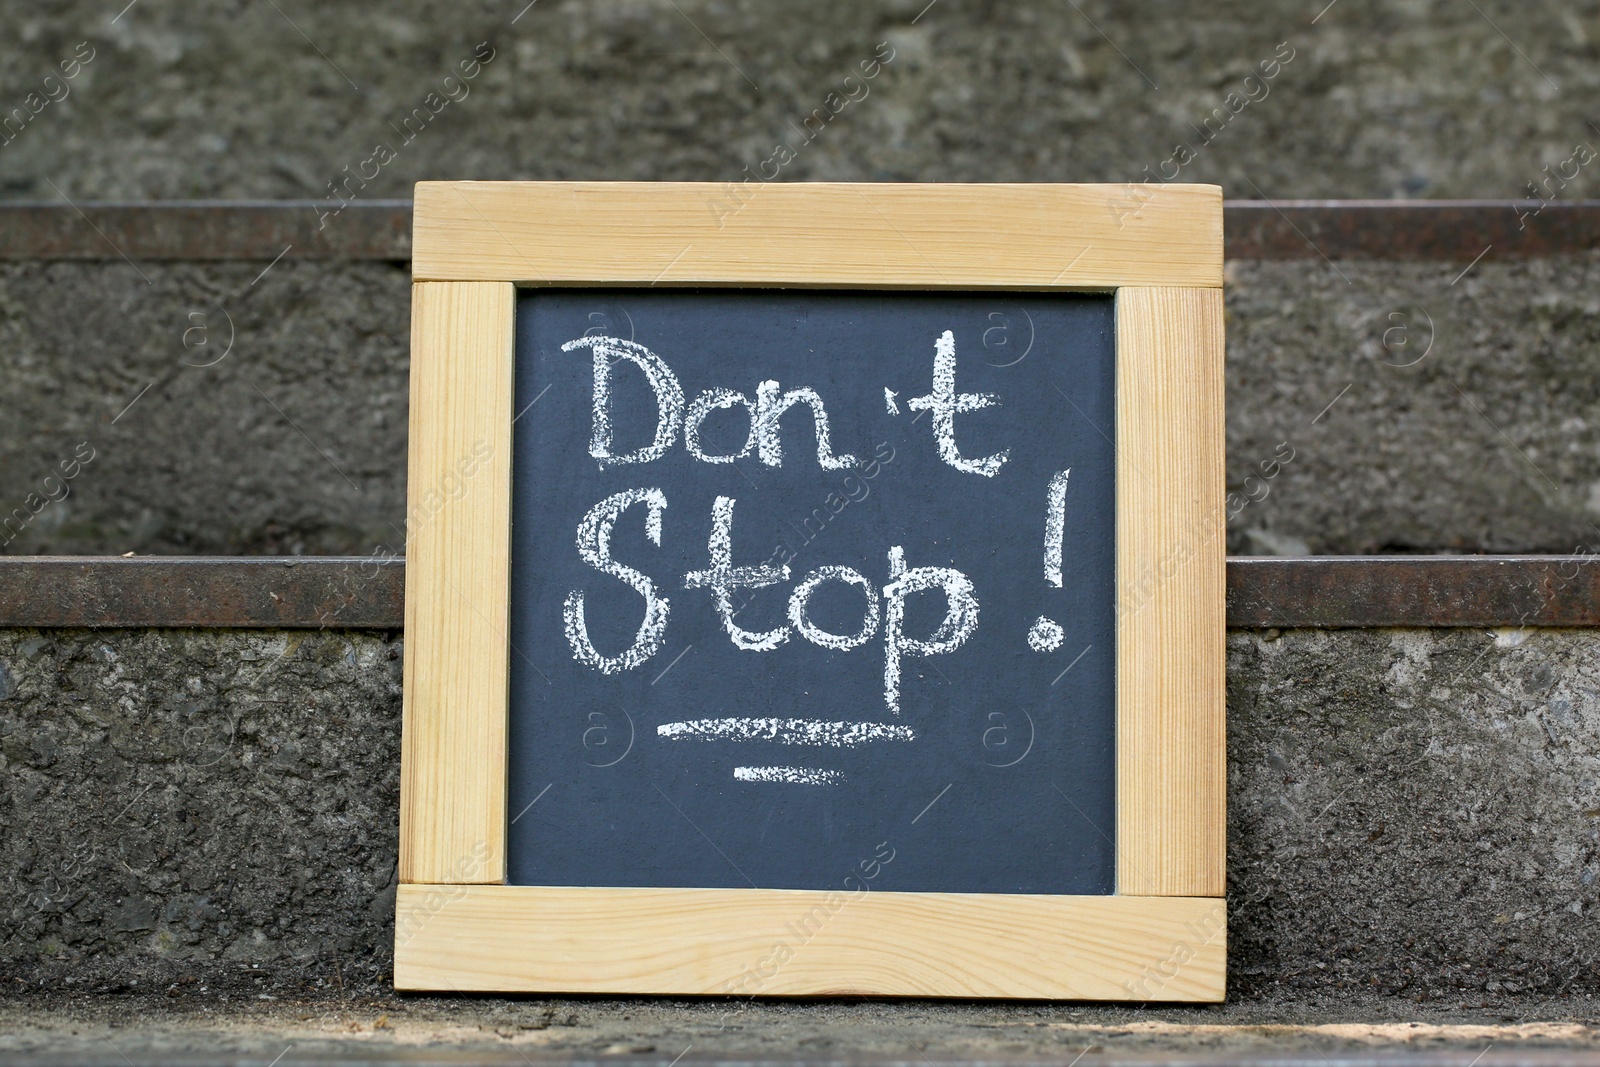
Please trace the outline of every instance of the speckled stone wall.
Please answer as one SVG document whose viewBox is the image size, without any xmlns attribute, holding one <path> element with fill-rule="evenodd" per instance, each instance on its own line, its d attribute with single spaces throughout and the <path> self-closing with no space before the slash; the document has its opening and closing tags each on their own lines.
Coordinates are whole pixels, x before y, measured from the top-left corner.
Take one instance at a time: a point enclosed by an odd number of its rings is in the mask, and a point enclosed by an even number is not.
<svg viewBox="0 0 1600 1067">
<path fill-rule="evenodd" d="M 86 42 L 94 56 L 0 153 L 0 195 L 18 199 L 320 198 L 385 144 L 395 156 L 349 191 L 363 197 L 402 196 L 419 178 L 737 180 L 792 141 L 797 150 L 777 180 L 1130 181 L 1159 173 L 1181 143 L 1195 150 L 1179 178 L 1221 184 L 1235 198 L 1515 198 L 1594 134 L 1592 102 L 1600 82 L 1600 5 L 1459 4 L 1436 0 L 1383 4 L 1230 0 L 1200 9 L 1164 3 L 835 0 L 796 5 L 774 0 L 540 0 L 463 0 L 446 6 L 415 0 L 383 4 L 140 1 L 134 6 L 83 0 L 9 11 L 0 53 L 0 106 L 18 106 Z M 796 128 L 834 92 L 851 96 L 819 135 L 796 142 Z M 865 86 L 843 82 L 883 45 L 891 57 Z M 465 84 L 445 85 L 486 43 L 492 56 Z M 1600 186 L 1586 170 L 1561 195 L 1591 195 Z"/>
<path fill-rule="evenodd" d="M 0 924 L 0 980 L 17 988 L 140 991 L 196 987 L 247 992 L 381 989 L 389 981 L 397 820 L 400 642 L 374 633 L 1 631 L 0 652 L 0 869 L 11 879 Z M 1309 994 L 1352 991 L 1418 1000 L 1600 993 L 1600 945 L 1593 936 L 1600 876 L 1600 637 L 1588 631 L 1235 631 L 1229 642 L 1230 996 L 1237 1002 L 1270 1004 Z"/>
</svg>

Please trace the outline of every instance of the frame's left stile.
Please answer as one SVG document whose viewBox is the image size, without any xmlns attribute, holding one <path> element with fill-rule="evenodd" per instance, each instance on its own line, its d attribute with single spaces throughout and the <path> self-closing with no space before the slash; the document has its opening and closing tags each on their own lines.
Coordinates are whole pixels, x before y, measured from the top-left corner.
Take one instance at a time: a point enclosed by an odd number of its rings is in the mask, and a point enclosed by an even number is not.
<svg viewBox="0 0 1600 1067">
<path fill-rule="evenodd" d="M 500 883 L 505 877 L 509 557 L 514 288 L 509 282 L 429 282 L 413 284 L 408 476 L 407 555 L 399 879 L 403 883 Z"/>
<path fill-rule="evenodd" d="M 583 889 L 506 886 L 507 686 L 515 283 L 778 286 L 904 289 L 1114 290 L 1117 294 L 1117 598 L 1117 806 L 1118 890 L 1112 897 L 879 893 L 837 909 L 821 936 L 758 993 L 1220 1001 L 1226 970 L 1222 474 L 1222 222 L 1220 189 L 1190 186 L 1024 186 L 772 184 L 724 227 L 703 205 L 723 188 L 713 183 L 421 183 L 415 213 L 401 835 L 395 974 L 396 988 L 547 992 L 729 994 L 777 929 L 830 894 L 783 890 Z M 458 496 L 444 488 L 463 457 L 489 450 Z"/>
</svg>

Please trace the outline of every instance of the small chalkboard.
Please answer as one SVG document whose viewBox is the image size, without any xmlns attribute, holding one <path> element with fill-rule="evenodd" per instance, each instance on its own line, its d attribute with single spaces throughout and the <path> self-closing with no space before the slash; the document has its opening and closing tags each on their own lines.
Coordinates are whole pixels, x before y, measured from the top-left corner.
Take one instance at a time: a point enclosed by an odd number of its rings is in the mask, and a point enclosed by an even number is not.
<svg viewBox="0 0 1600 1067">
<path fill-rule="evenodd" d="M 512 507 L 510 765 L 510 884 L 834 889 L 860 859 L 891 849 L 874 888 L 912 891 L 1106 894 L 1113 890 L 1114 748 L 1114 335 L 1110 296 L 733 291 L 526 290 L 519 296 Z"/>
<path fill-rule="evenodd" d="M 397 905 L 396 984 L 401 988 L 766 995 L 828 992 L 1194 1001 L 1221 997 L 1223 964 L 1220 200 L 1209 186 L 775 186 L 751 192 L 738 213 L 701 211 L 719 186 L 562 183 L 422 184 L 417 197 L 400 899 Z"/>
</svg>

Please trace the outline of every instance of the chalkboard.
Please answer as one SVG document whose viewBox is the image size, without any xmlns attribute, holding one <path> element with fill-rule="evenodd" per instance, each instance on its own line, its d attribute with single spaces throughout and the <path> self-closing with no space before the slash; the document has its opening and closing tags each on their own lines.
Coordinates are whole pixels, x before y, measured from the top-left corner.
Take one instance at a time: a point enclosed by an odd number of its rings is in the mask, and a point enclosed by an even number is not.
<svg viewBox="0 0 1600 1067">
<path fill-rule="evenodd" d="M 830 889 L 870 863 L 874 890 L 1103 895 L 1114 892 L 1115 638 L 1115 329 L 1110 295 L 543 288 L 516 295 L 510 610 L 508 877 L 510 885 Z"/>
</svg>

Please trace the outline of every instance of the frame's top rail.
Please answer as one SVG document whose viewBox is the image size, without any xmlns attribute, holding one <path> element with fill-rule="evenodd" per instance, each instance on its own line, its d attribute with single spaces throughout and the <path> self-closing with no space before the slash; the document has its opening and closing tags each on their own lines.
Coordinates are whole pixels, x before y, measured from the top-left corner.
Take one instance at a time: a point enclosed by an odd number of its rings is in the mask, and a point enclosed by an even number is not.
<svg viewBox="0 0 1600 1067">
<path fill-rule="evenodd" d="M 512 282 L 531 285 L 707 286 L 908 289 L 1105 290 L 1131 286 L 1220 287 L 1222 283 L 1221 189 L 1206 185 L 1067 184 L 595 182 L 421 182 L 416 187 L 412 267 L 415 281 Z"/>
</svg>

